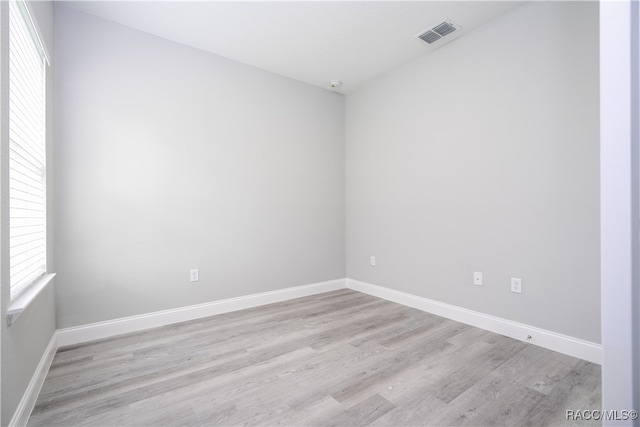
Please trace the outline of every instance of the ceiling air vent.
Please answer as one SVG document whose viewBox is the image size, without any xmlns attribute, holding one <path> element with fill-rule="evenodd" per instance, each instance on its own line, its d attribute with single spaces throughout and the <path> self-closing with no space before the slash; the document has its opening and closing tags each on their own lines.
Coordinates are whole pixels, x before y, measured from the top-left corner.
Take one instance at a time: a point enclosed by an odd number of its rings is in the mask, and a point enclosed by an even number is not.
<svg viewBox="0 0 640 427">
<path fill-rule="evenodd" d="M 428 31 L 418 36 L 418 38 L 419 38 L 429 44 L 430 44 L 442 38 L 443 37 L 439 35 L 435 32 L 431 30 Z"/>
<path fill-rule="evenodd" d="M 429 44 L 431 44 L 440 39 L 456 31 L 459 27 L 449 21 L 444 21 L 416 37 L 424 41 Z"/>
</svg>

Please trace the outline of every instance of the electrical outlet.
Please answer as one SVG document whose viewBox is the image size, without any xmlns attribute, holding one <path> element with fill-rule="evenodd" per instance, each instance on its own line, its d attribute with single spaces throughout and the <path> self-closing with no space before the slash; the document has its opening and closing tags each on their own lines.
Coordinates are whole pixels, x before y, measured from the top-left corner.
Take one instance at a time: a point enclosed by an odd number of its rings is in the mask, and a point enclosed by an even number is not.
<svg viewBox="0 0 640 427">
<path fill-rule="evenodd" d="M 376 258 L 375 256 L 371 256 L 370 259 L 370 265 L 372 266 L 376 266 Z"/>
<path fill-rule="evenodd" d="M 474 272 L 474 276 L 473 282 L 474 280 L 474 285 L 481 286 L 483 285 L 483 280 L 482 273 L 480 272 Z"/>
<path fill-rule="evenodd" d="M 195 282 L 199 281 L 199 273 L 198 269 L 194 269 L 190 270 L 190 280 L 191 282 Z"/>
<path fill-rule="evenodd" d="M 511 292 L 518 293 L 522 293 L 522 279 L 513 277 L 511 279 Z"/>
</svg>

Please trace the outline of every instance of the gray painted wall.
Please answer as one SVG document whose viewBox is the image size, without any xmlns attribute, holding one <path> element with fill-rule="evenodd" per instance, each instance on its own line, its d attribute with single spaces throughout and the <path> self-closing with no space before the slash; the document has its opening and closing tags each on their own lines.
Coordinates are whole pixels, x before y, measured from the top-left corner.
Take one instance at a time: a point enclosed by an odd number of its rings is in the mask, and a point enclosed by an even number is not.
<svg viewBox="0 0 640 427">
<path fill-rule="evenodd" d="M 598 2 L 533 2 L 524 5 L 427 56 L 415 60 L 346 97 L 347 277 L 380 285 L 594 342 L 600 342 L 599 191 Z M 523 294 L 510 293 L 510 276 L 522 278 Z M 473 286 L 473 271 L 484 272 L 484 287 Z M 377 256 L 377 267 L 369 266 L 369 256 Z"/>
<path fill-rule="evenodd" d="M 344 216 L 344 97 L 339 95 L 65 8 L 56 4 L 56 47 L 58 63 L 56 86 L 56 232 L 58 329 L 83 324 L 345 277 Z M 189 282 L 189 269 L 199 268 L 200 280 L 196 285 Z"/>
<path fill-rule="evenodd" d="M 1 425 L 7 425 L 11 419 L 56 328 L 55 321 L 55 291 L 53 283 L 41 292 L 11 327 L 6 327 L 6 314 L 10 296 L 8 286 L 2 286 L 0 318 L 1 354 Z M 54 49 L 53 39 L 54 31 L 54 15 L 52 2 L 39 1 L 30 3 L 34 16 L 50 55 L 51 65 L 48 72 L 47 123 L 47 166 L 49 195 L 53 190 L 53 163 L 52 159 L 53 141 L 53 115 Z M 47 231 L 48 245 L 48 271 L 55 272 L 53 253 L 54 238 L 53 227 L 49 226 Z M 53 198 L 49 196 L 47 223 L 53 225 Z M 2 254 L 2 265 L 6 265 L 4 261 L 8 259 L 8 248 L 3 243 Z M 2 268 L 2 283 L 8 283 L 9 268 Z M 2 47 L 2 62 L 6 63 L 8 52 L 3 40 Z M 7 191 L 2 192 L 3 216 L 5 213 L 4 206 L 7 206 Z M 2 123 L 6 123 L 6 112 L 3 99 Z M 2 90 L 3 98 L 7 89 L 4 77 Z M 1 7 L 4 14 L 8 2 L 2 2 Z M 3 134 L 2 140 L 6 141 L 7 137 Z M 2 242 L 8 242 L 4 237 Z M 5 25 L 4 18 L 1 25 Z"/>
</svg>

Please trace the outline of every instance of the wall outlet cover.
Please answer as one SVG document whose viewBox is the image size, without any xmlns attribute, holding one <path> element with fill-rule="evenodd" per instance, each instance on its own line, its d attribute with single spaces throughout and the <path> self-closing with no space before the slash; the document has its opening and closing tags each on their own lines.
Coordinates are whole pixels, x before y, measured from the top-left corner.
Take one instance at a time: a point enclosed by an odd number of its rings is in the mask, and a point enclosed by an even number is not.
<svg viewBox="0 0 640 427">
<path fill-rule="evenodd" d="M 483 280 L 482 273 L 480 272 L 474 272 L 474 280 L 473 278 L 474 285 L 481 286 L 483 285 Z"/>
<path fill-rule="evenodd" d="M 518 293 L 522 293 L 522 279 L 513 277 L 511 279 L 511 292 Z"/>
</svg>

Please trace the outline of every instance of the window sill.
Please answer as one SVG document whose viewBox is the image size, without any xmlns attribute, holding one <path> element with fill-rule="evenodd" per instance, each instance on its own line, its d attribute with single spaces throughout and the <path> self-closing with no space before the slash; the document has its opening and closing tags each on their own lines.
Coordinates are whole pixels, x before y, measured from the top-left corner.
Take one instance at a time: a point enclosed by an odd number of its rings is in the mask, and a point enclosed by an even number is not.
<svg viewBox="0 0 640 427">
<path fill-rule="evenodd" d="M 46 274 L 35 282 L 25 290 L 15 299 L 10 302 L 7 312 L 7 322 L 10 327 L 24 311 L 35 299 L 44 288 L 52 281 L 56 274 L 52 273 L 53 274 Z"/>
</svg>

